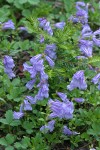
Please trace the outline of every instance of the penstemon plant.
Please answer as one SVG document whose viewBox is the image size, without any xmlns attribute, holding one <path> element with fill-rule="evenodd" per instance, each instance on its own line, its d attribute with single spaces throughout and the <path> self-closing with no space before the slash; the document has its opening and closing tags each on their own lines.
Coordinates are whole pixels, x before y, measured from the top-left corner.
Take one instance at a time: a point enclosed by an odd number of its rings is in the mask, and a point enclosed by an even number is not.
<svg viewBox="0 0 100 150">
<path fill-rule="evenodd" d="M 75 150 L 74 149 L 80 145 L 78 144 L 86 142 L 87 147 L 97 144 L 98 148 L 100 145 L 99 137 L 100 135 L 100 131 L 99 127 L 100 123 L 100 101 L 99 97 L 100 83 L 100 77 L 99 68 L 97 62 L 99 62 L 100 58 L 95 51 L 96 48 L 100 47 L 100 40 L 97 35 L 100 35 L 100 29 L 94 32 L 90 27 L 88 20 L 88 5 L 83 2 L 76 2 L 76 15 L 69 18 L 67 22 L 50 23 L 45 17 L 37 18 L 30 18 L 23 22 L 25 25 L 25 27 L 21 27 L 16 31 L 23 32 L 28 35 L 33 35 L 34 39 L 32 46 L 27 52 L 28 53 L 27 60 L 23 61 L 23 59 L 17 53 L 16 57 L 13 52 L 9 51 L 4 56 L 3 60 L 3 64 L 1 62 L 1 82 L 2 86 L 0 94 L 2 95 L 1 98 L 3 107 L 5 106 L 7 110 L 4 117 L 0 119 L 1 124 L 2 122 L 1 129 L 7 128 L 3 132 L 5 136 L 1 138 L 0 143 L 3 146 L 0 148 L 6 148 L 6 150 L 20 149 L 45 150 L 53 149 L 56 144 L 61 143 L 65 141 L 70 144 L 71 149 Z M 10 20 L 4 23 L 0 23 L 1 31 L 2 32 L 13 30 L 16 30 L 13 22 Z M 16 70 L 18 63 L 18 58 L 22 59 L 22 77 L 16 72 Z M 18 34 L 14 33 L 17 38 L 18 38 Z M 4 76 L 3 73 L 3 67 L 4 65 Z M 88 142 L 89 139 L 92 142 Z"/>
</svg>

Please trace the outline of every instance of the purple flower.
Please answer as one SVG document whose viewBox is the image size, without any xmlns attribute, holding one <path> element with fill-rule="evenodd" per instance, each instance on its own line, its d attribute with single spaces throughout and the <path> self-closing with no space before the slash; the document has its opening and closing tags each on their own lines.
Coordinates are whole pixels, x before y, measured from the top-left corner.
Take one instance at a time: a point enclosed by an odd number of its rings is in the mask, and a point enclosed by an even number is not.
<svg viewBox="0 0 100 150">
<path fill-rule="evenodd" d="M 79 88 L 81 90 L 85 90 L 87 87 L 87 85 L 85 81 L 84 72 L 85 71 L 81 70 L 77 72 L 76 72 L 73 77 L 71 82 L 70 85 L 67 86 L 67 89 L 71 91 L 76 88 Z"/>
<path fill-rule="evenodd" d="M 79 18 L 77 18 L 73 16 L 72 16 L 68 19 L 70 20 L 74 23 L 79 23 L 80 22 Z"/>
<path fill-rule="evenodd" d="M 82 8 L 80 7 L 85 7 L 86 6 L 84 2 L 76 2 L 76 9 L 79 10 Z"/>
<path fill-rule="evenodd" d="M 44 42 L 44 38 L 41 34 L 40 39 L 40 43 L 43 43 Z"/>
<path fill-rule="evenodd" d="M 23 64 L 24 70 L 24 71 L 28 71 L 30 73 L 31 77 L 31 78 L 35 78 L 37 74 L 37 72 L 33 66 L 30 66 L 26 63 Z"/>
<path fill-rule="evenodd" d="M 46 45 L 46 47 L 45 51 L 44 51 L 46 55 L 50 57 L 52 59 L 56 59 L 56 45 L 54 44 L 48 44 L 50 45 Z"/>
<path fill-rule="evenodd" d="M 32 110 L 32 106 L 31 105 L 28 101 L 29 100 L 24 100 L 24 110 L 32 111 L 30 110 Z"/>
<path fill-rule="evenodd" d="M 20 106 L 20 111 L 19 112 L 15 112 L 14 110 L 13 115 L 14 120 L 15 119 L 19 119 L 23 117 L 24 115 L 23 108 L 24 110 L 24 105 L 23 102 Z"/>
<path fill-rule="evenodd" d="M 8 29 L 15 29 L 14 22 L 13 24 L 12 20 L 10 20 L 4 23 L 3 24 L 2 28 L 3 30 Z"/>
<path fill-rule="evenodd" d="M 74 132 L 69 129 L 68 128 L 67 126 L 63 126 L 63 133 L 66 135 L 70 135 L 68 136 L 72 135 L 76 135 L 80 133 Z"/>
<path fill-rule="evenodd" d="M 42 26 L 42 29 L 45 25 L 47 21 L 46 18 L 42 17 L 44 18 L 38 18 L 38 20 L 40 24 L 39 24 L 41 28 Z"/>
<path fill-rule="evenodd" d="M 76 17 L 77 19 L 77 16 L 82 24 L 86 24 L 88 21 L 88 5 L 87 5 L 83 2 L 76 2 L 76 10 L 77 8 Z"/>
<path fill-rule="evenodd" d="M 34 87 L 34 83 L 37 81 L 35 79 L 28 81 L 28 83 L 26 85 L 26 87 L 30 90 Z"/>
<path fill-rule="evenodd" d="M 51 35 L 53 35 L 53 31 L 50 25 L 50 22 L 48 21 L 44 18 L 38 18 L 39 24 L 40 22 L 40 27 L 44 29 L 43 30 L 47 31 L 49 35 L 53 36 Z"/>
<path fill-rule="evenodd" d="M 73 115 L 74 107 L 73 103 L 69 101 L 65 103 L 66 102 L 62 102 L 58 100 L 52 101 L 54 100 L 49 100 L 49 102 L 48 103 L 52 112 L 49 116 L 49 118 L 53 118 L 57 117 L 61 119 L 63 118 L 68 119 L 72 119 Z"/>
<path fill-rule="evenodd" d="M 70 129 L 69 130 L 67 126 L 64 126 L 63 129 L 63 133 L 66 135 L 72 135 L 73 133 Z"/>
<path fill-rule="evenodd" d="M 44 71 L 44 65 L 43 64 L 44 60 L 42 59 L 38 61 L 35 65 L 36 66 L 34 66 L 36 71 L 40 72 Z"/>
<path fill-rule="evenodd" d="M 44 70 L 43 59 L 40 60 L 40 59 L 42 55 L 40 54 L 39 54 L 35 56 L 30 59 L 30 63 L 32 64 L 34 69 L 35 69 L 36 73 L 38 70 L 40 72 Z"/>
<path fill-rule="evenodd" d="M 92 80 L 93 83 L 95 84 L 99 83 L 100 79 L 100 73 L 98 73 Z"/>
<path fill-rule="evenodd" d="M 37 99 L 36 98 L 35 96 L 34 98 L 31 96 L 26 96 L 26 98 L 29 102 L 31 104 L 36 104 Z"/>
<path fill-rule="evenodd" d="M 54 62 L 49 56 L 45 56 L 45 57 L 47 61 L 51 67 L 54 67 L 55 63 Z"/>
<path fill-rule="evenodd" d="M 38 72 L 40 72 L 44 71 L 43 59 L 40 60 L 40 59 L 42 55 L 40 54 L 39 54 L 35 56 L 30 59 L 30 64 L 31 62 L 32 66 L 27 65 L 27 63 L 25 63 L 23 64 L 24 68 L 24 71 L 28 71 L 30 73 L 31 77 L 31 78 L 35 78 Z"/>
<path fill-rule="evenodd" d="M 85 25 L 84 25 L 81 33 L 82 37 L 82 39 L 86 37 L 88 37 L 92 36 L 92 31 L 89 25 L 87 24 Z"/>
<path fill-rule="evenodd" d="M 80 40 L 80 50 L 82 53 L 83 54 L 88 57 L 92 57 L 92 54 L 93 42 L 88 40 Z"/>
<path fill-rule="evenodd" d="M 48 89 L 49 85 L 48 85 L 46 80 L 43 81 L 41 81 L 37 86 L 39 89 L 37 96 L 38 101 L 39 100 L 43 100 L 43 98 L 48 98 L 49 96 L 49 87 Z"/>
<path fill-rule="evenodd" d="M 24 108 L 24 104 L 23 102 L 20 106 L 20 112 L 24 113 L 23 112 Z"/>
<path fill-rule="evenodd" d="M 48 124 L 41 127 L 40 130 L 41 131 L 45 133 L 49 132 L 48 131 L 52 132 L 54 130 L 55 120 L 51 120 L 53 121 L 49 121 Z"/>
<path fill-rule="evenodd" d="M 74 98 L 75 101 L 79 103 L 83 103 L 84 101 L 84 99 L 82 98 Z"/>
<path fill-rule="evenodd" d="M 52 120 L 48 122 L 48 127 L 51 133 L 54 129 L 55 121 L 55 120 Z"/>
<path fill-rule="evenodd" d="M 11 56 L 6 56 L 8 55 L 4 56 L 3 65 L 4 63 L 4 71 L 8 76 L 11 80 L 13 77 L 15 77 L 15 75 L 12 70 L 13 69 L 15 65 L 14 66 L 14 62 Z"/>
<path fill-rule="evenodd" d="M 4 67 L 4 72 L 8 75 L 9 79 L 11 79 L 15 77 L 15 75 L 12 70 L 13 69 L 5 68 Z"/>
<path fill-rule="evenodd" d="M 14 120 L 15 119 L 19 119 L 23 117 L 24 115 L 24 113 L 20 112 L 15 112 L 14 110 L 13 115 Z"/>
<path fill-rule="evenodd" d="M 45 125 L 41 127 L 40 130 L 41 132 L 46 133 L 49 131 L 48 127 L 49 126 Z"/>
<path fill-rule="evenodd" d="M 14 62 L 11 56 L 6 56 L 8 55 L 4 56 L 4 58 L 3 62 L 6 68 L 13 68 L 15 66 L 14 63 Z"/>
<path fill-rule="evenodd" d="M 26 27 L 20 27 L 18 28 L 22 31 L 27 31 Z"/>
<path fill-rule="evenodd" d="M 57 92 L 57 95 L 61 98 L 63 102 L 68 102 L 69 100 L 67 98 L 66 94 L 65 94 L 61 92 Z"/>
<path fill-rule="evenodd" d="M 52 36 L 53 35 L 53 31 L 50 25 L 50 22 L 47 21 L 43 29 L 48 32 L 48 34 Z"/>
<path fill-rule="evenodd" d="M 48 75 L 43 71 L 39 73 L 41 74 L 40 75 L 41 81 L 44 80 L 48 80 Z"/>
<path fill-rule="evenodd" d="M 87 57 L 83 56 L 78 56 L 75 58 L 80 59 L 87 59 Z"/>
<path fill-rule="evenodd" d="M 39 54 L 35 56 L 30 59 L 30 62 L 33 66 L 35 64 L 41 59 L 42 55 L 43 54 Z"/>
<path fill-rule="evenodd" d="M 65 22 L 59 22 L 55 24 L 55 27 L 61 29 L 63 29 L 65 25 Z"/>
<path fill-rule="evenodd" d="M 100 91 L 100 83 L 99 81 L 98 88 Z"/>
<path fill-rule="evenodd" d="M 93 40 L 94 44 L 100 47 L 100 38 L 95 37 L 98 35 L 100 35 L 100 29 L 96 31 L 93 33 Z"/>
</svg>

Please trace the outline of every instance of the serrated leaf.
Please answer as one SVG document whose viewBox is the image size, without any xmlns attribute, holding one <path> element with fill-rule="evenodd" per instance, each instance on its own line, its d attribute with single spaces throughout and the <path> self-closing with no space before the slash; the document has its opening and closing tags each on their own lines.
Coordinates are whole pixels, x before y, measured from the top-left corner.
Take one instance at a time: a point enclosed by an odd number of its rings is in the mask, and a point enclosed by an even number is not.
<svg viewBox="0 0 100 150">
<path fill-rule="evenodd" d="M 11 145 L 14 141 L 15 140 L 14 135 L 10 134 L 7 134 L 5 138 L 9 146 L 10 145 Z"/>
<path fill-rule="evenodd" d="M 10 146 L 9 146 L 4 149 L 6 150 L 14 150 L 14 147 Z"/>
<path fill-rule="evenodd" d="M 25 121 L 23 124 L 23 128 L 29 130 L 27 129 L 32 129 L 33 127 L 33 123 L 31 122 Z"/>
<path fill-rule="evenodd" d="M 13 79 L 12 83 L 14 86 L 18 86 L 20 83 L 20 79 L 16 78 L 17 79 Z"/>
<path fill-rule="evenodd" d="M 14 145 L 15 148 L 21 148 L 22 147 L 21 144 L 22 143 L 16 142 Z"/>
<path fill-rule="evenodd" d="M 15 120 L 11 122 L 10 125 L 13 126 L 17 126 L 21 124 L 20 120 Z"/>
<path fill-rule="evenodd" d="M 26 137 L 25 137 L 22 139 L 22 143 L 23 147 L 27 148 L 30 144 L 30 138 Z"/>
<path fill-rule="evenodd" d="M 7 123 L 10 124 L 13 120 L 13 114 L 12 110 L 8 110 L 5 115 Z"/>
</svg>

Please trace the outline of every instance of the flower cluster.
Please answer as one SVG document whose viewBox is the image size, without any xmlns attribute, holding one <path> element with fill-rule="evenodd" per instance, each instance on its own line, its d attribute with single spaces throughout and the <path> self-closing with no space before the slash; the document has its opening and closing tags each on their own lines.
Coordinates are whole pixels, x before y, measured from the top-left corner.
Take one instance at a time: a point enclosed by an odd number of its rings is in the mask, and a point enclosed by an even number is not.
<svg viewBox="0 0 100 150">
<path fill-rule="evenodd" d="M 45 60 L 41 59 L 42 55 L 43 54 L 39 54 L 35 56 L 30 59 L 31 66 L 25 63 L 23 64 L 24 68 L 24 71 L 28 71 L 29 72 L 32 79 L 32 80 L 29 81 L 26 85 L 26 86 L 29 90 L 33 88 L 34 84 L 36 82 L 36 78 L 38 75 L 40 79 L 40 83 L 36 86 L 39 88 L 38 94 L 34 97 L 38 99 L 36 100 L 42 100 L 44 98 L 48 98 L 49 94 L 48 93 L 49 90 L 47 81 L 48 77 L 48 75 L 44 72 L 44 68 L 43 61 Z"/>
<path fill-rule="evenodd" d="M 14 111 L 13 114 L 14 119 L 19 119 L 23 117 L 24 115 L 24 111 L 32 111 L 32 105 L 37 103 L 37 101 L 42 100 L 45 98 L 49 98 L 49 91 L 48 76 L 45 72 L 44 61 L 46 60 L 48 63 L 50 67 L 54 67 L 55 63 L 55 59 L 57 58 L 56 51 L 57 48 L 55 44 L 47 44 L 43 53 L 44 54 L 39 54 L 31 58 L 29 64 L 25 63 L 23 64 L 24 70 L 25 71 L 27 71 L 30 75 L 31 80 L 27 82 L 26 86 L 29 90 L 33 90 L 32 89 L 37 82 L 40 82 L 35 86 L 39 89 L 37 93 L 34 97 L 30 96 L 31 95 L 26 96 L 24 100 L 20 106 L 20 110 L 18 112 Z M 77 56 L 78 59 L 90 57 L 92 57 L 93 46 L 94 44 L 98 46 L 100 46 L 100 41 L 97 37 L 98 34 L 100 34 L 100 29 L 96 31 L 93 34 L 93 32 L 88 24 L 88 5 L 87 5 L 83 2 L 77 2 L 76 5 L 77 12 L 76 13 L 76 18 L 73 17 L 71 18 L 74 23 L 79 22 L 82 24 L 81 39 L 80 37 L 79 43 L 79 47 L 81 52 L 83 56 Z M 57 99 L 53 100 L 51 98 L 48 102 L 49 107 L 51 112 L 48 117 L 48 119 L 58 118 L 59 120 L 64 119 L 71 119 L 73 118 L 74 106 L 73 102 L 72 102 L 67 98 L 66 94 L 57 91 L 57 95 L 61 98 L 62 101 L 61 101 Z M 87 84 L 85 80 L 84 72 L 85 71 L 82 70 L 78 71 L 74 74 L 70 83 L 67 87 L 68 90 L 71 91 L 76 88 L 80 89 L 81 90 L 86 90 L 87 88 Z M 7 75 L 8 75 L 11 80 L 15 75 L 12 70 L 15 65 L 14 64 L 12 57 L 8 56 L 5 56 L 3 61 L 5 69 L 4 70 Z M 53 31 L 50 25 L 50 22 L 48 21 L 44 18 L 38 18 L 39 24 L 40 27 L 44 30 L 51 36 L 53 36 Z M 45 133 L 54 131 L 55 121 L 56 120 L 51 120 L 45 125 L 40 128 L 40 132 L 41 131 Z M 6 21 L 2 26 L 2 29 L 15 29 L 14 24 L 10 19 L 7 23 Z M 70 130 L 67 126 L 63 126 L 63 133 L 66 135 L 75 135 L 79 133 L 75 132 L 74 132 Z M 99 72 L 92 80 L 93 84 L 98 84 L 98 88 L 100 91 L 100 74 Z M 59 22 L 54 25 L 54 27 L 60 29 L 64 29 L 65 23 L 66 22 Z M 74 98 L 75 101 L 79 103 L 83 103 L 85 99 L 81 98 Z M 41 34 L 40 41 L 40 43 L 43 43 L 45 39 Z M 26 28 L 20 26 L 20 30 L 25 30 L 26 32 Z"/>
<path fill-rule="evenodd" d="M 76 10 L 77 10 L 76 14 L 76 18 L 72 16 L 70 17 L 70 21 L 71 19 L 74 23 L 78 23 L 78 22 L 82 24 L 82 26 L 81 39 L 79 41 L 79 47 L 82 54 L 87 57 L 92 57 L 93 45 L 95 44 L 96 46 L 100 46 L 100 39 L 96 37 L 98 36 L 96 35 L 100 35 L 100 29 L 96 31 L 93 33 L 93 32 L 88 24 L 88 4 L 86 4 L 83 2 L 76 2 Z"/>
<path fill-rule="evenodd" d="M 50 24 L 49 20 L 48 22 L 46 18 L 38 18 L 39 24 L 40 27 L 44 29 L 43 30 L 47 31 L 48 34 L 52 36 L 53 35 L 53 31 L 50 25 Z"/>
<path fill-rule="evenodd" d="M 77 10 L 75 18 L 74 16 L 69 17 L 71 18 L 69 19 L 73 21 L 73 23 L 79 23 L 77 22 L 84 24 L 86 24 L 88 21 L 88 5 L 83 2 L 76 2 L 76 10 Z"/>
<path fill-rule="evenodd" d="M 50 119 L 54 118 L 58 117 L 56 118 L 65 119 L 72 119 L 73 115 L 74 107 L 73 103 L 68 100 L 66 94 L 59 92 L 57 92 L 57 95 L 61 98 L 63 102 L 62 102 L 58 100 L 53 101 L 51 98 L 48 102 L 48 106 L 49 105 L 51 111 L 53 111 L 49 116 L 48 118 Z M 54 130 L 55 120 L 52 120 L 48 122 L 48 124 L 41 127 L 40 130 L 41 131 L 44 133 L 47 133 L 48 131 L 52 132 Z"/>
<path fill-rule="evenodd" d="M 60 101 L 56 99 L 54 102 L 51 98 L 48 103 L 48 104 L 52 112 L 49 116 L 49 118 L 56 118 L 57 117 L 61 119 L 63 118 L 68 119 L 72 119 L 73 115 L 74 107 L 73 102 L 71 102 L 69 101 L 64 93 L 63 92 L 61 96 L 61 92 L 60 95 L 58 92 L 58 96 L 62 99 L 63 102 Z"/>
<path fill-rule="evenodd" d="M 4 71 L 8 76 L 11 80 L 13 77 L 14 79 L 15 75 L 12 69 L 13 69 L 15 65 L 13 60 L 11 56 L 6 56 L 8 55 L 4 56 L 3 65 L 4 63 Z"/>
</svg>

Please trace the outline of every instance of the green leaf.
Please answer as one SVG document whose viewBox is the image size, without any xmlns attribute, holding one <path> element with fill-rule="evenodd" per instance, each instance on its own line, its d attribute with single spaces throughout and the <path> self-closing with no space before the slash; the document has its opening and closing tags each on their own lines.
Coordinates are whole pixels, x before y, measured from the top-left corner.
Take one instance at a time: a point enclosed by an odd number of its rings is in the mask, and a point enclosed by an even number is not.
<svg viewBox="0 0 100 150">
<path fill-rule="evenodd" d="M 14 135 L 10 134 L 7 134 L 5 138 L 9 146 L 10 145 L 15 141 L 15 139 Z"/>
<path fill-rule="evenodd" d="M 23 147 L 21 146 L 22 144 L 18 142 L 17 142 L 14 144 L 14 147 L 19 149 L 19 148 Z"/>
<path fill-rule="evenodd" d="M 100 67 L 100 56 L 95 56 L 89 59 L 89 63 L 93 65 L 93 66 Z"/>
<path fill-rule="evenodd" d="M 20 83 L 20 79 L 16 78 L 17 79 L 13 79 L 12 83 L 14 86 L 18 86 Z"/>
<path fill-rule="evenodd" d="M 30 144 L 30 138 L 24 136 L 24 139 L 23 137 L 22 142 L 23 148 L 27 148 Z"/>
<path fill-rule="evenodd" d="M 30 129 L 29 129 L 25 131 L 29 134 L 30 134 L 34 131 Z"/>
<path fill-rule="evenodd" d="M 6 140 L 4 139 L 6 138 L 1 138 L 0 141 L 0 145 L 2 145 L 7 146 L 8 144 Z"/>
<path fill-rule="evenodd" d="M 13 126 L 17 126 L 21 124 L 20 120 L 15 120 L 11 122 L 10 125 Z"/>
<path fill-rule="evenodd" d="M 41 0 L 28 0 L 29 3 L 33 5 L 37 5 L 40 1 Z"/>
<path fill-rule="evenodd" d="M 27 0 L 20 0 L 19 3 L 22 4 L 23 4 L 27 2 Z"/>
<path fill-rule="evenodd" d="M 23 9 L 23 5 L 20 4 L 18 0 L 14 0 L 14 5 L 19 9 Z"/>
<path fill-rule="evenodd" d="M 4 124 L 8 124 L 7 120 L 2 118 L 1 117 L 0 122 Z"/>
<path fill-rule="evenodd" d="M 4 149 L 6 150 L 14 150 L 14 147 L 10 146 L 9 146 Z"/>
<path fill-rule="evenodd" d="M 13 114 L 12 110 L 8 110 L 5 115 L 7 123 L 10 124 L 13 120 Z"/>
<path fill-rule="evenodd" d="M 12 3 L 15 1 L 13 0 L 7 0 L 7 2 Z"/>
<path fill-rule="evenodd" d="M 20 87 L 13 87 L 13 90 L 11 87 L 10 91 L 10 95 L 12 98 L 13 99 L 17 98 L 19 95 L 21 91 L 20 92 Z"/>
<path fill-rule="evenodd" d="M 7 102 L 2 98 L 0 97 L 0 101 Z"/>
<path fill-rule="evenodd" d="M 22 11 L 22 15 L 26 17 L 27 18 L 29 18 L 31 15 L 31 11 L 29 9 L 25 9 Z"/>
<path fill-rule="evenodd" d="M 27 129 L 32 129 L 33 127 L 33 123 L 32 122 L 24 121 L 23 126 L 24 129 L 29 130 Z"/>
<path fill-rule="evenodd" d="M 9 10 L 7 6 L 3 6 L 5 7 L 0 8 L 0 22 L 2 22 L 7 21 L 5 20 L 9 18 L 8 17 L 10 14 L 10 8 Z M 5 12 L 6 9 L 6 14 Z"/>
</svg>

